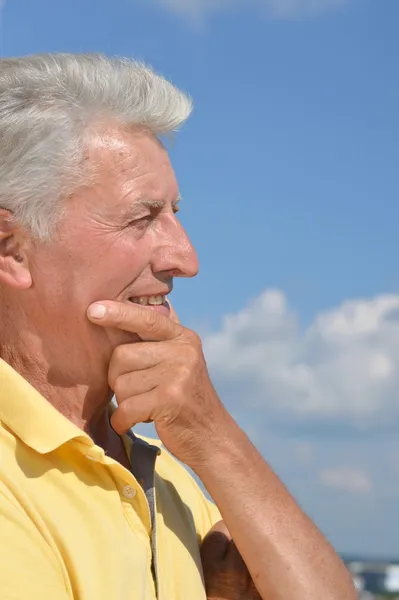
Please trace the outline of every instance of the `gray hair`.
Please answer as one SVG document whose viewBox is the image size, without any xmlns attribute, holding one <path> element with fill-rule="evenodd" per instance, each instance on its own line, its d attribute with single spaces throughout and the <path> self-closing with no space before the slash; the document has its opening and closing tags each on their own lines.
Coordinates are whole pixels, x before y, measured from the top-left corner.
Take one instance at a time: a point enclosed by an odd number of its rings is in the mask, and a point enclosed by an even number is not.
<svg viewBox="0 0 399 600">
<path fill-rule="evenodd" d="M 71 195 L 78 187 L 89 184 L 90 175 L 84 165 L 84 147 L 87 130 L 97 121 L 111 119 L 125 126 L 143 126 L 156 136 L 172 132 L 188 118 L 192 109 L 191 99 L 142 63 L 120 58 L 108 58 L 102 55 L 43 54 L 25 57 L 0 60 L 0 207 L 9 210 L 17 222 L 30 230 L 33 236 L 43 241 L 51 239 L 54 229 L 62 214 L 62 200 Z"/>
</svg>

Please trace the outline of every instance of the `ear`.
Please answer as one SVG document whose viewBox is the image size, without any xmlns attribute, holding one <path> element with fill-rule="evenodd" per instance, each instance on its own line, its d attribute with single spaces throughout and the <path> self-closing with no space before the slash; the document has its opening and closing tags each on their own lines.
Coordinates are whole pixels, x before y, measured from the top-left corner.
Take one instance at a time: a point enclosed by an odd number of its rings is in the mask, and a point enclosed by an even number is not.
<svg viewBox="0 0 399 600">
<path fill-rule="evenodd" d="M 26 250 L 27 244 L 27 232 L 21 228 L 13 221 L 13 217 L 9 210 L 0 209 L 0 284 L 5 284 L 17 290 L 25 290 L 31 287 L 32 283 L 32 279 L 29 267 Z"/>
</svg>

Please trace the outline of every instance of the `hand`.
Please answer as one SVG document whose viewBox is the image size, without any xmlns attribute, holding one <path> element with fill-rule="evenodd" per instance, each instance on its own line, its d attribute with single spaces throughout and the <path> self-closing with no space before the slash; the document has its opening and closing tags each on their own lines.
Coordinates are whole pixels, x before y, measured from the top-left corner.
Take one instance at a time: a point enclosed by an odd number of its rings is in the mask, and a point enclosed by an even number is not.
<svg viewBox="0 0 399 600">
<path fill-rule="evenodd" d="M 262 600 L 253 583 L 251 576 L 226 527 L 222 521 L 214 526 L 205 538 L 200 549 L 203 568 L 206 591 L 208 600 Z"/>
<path fill-rule="evenodd" d="M 168 450 L 179 459 L 194 469 L 212 457 L 215 438 L 228 440 L 228 430 L 234 427 L 232 419 L 223 406 L 210 380 L 202 350 L 201 340 L 195 333 L 185 328 L 177 322 L 154 311 L 133 304 L 105 301 L 100 304 L 107 309 L 103 318 L 94 318 L 88 309 L 88 316 L 92 322 L 106 328 L 117 328 L 137 334 L 142 341 L 119 346 L 114 350 L 109 367 L 109 384 L 115 395 L 118 406 L 111 419 L 112 426 L 118 434 L 124 434 L 137 423 L 154 421 L 160 439 Z"/>
</svg>

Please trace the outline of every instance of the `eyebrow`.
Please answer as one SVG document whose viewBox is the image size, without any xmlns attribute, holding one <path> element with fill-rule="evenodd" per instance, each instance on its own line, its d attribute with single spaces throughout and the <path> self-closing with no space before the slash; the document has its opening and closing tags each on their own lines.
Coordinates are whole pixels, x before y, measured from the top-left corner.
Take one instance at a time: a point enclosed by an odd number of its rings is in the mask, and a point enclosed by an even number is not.
<svg viewBox="0 0 399 600">
<path fill-rule="evenodd" d="M 126 220 L 136 217 L 138 209 L 142 207 L 159 209 L 163 208 L 166 204 L 166 200 L 152 200 L 143 198 L 132 203 L 126 210 L 123 215 L 123 219 Z M 172 203 L 173 207 L 177 206 L 182 199 L 180 193 Z"/>
</svg>

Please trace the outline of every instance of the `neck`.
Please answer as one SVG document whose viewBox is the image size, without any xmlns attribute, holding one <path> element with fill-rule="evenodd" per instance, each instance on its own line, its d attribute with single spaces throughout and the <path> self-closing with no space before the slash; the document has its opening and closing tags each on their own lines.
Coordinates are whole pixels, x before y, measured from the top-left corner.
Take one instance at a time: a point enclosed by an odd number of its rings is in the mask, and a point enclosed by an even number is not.
<svg viewBox="0 0 399 600">
<path fill-rule="evenodd" d="M 20 305 L 16 296 L 10 298 L 3 293 L 0 285 L 0 357 L 12 367 L 62 414 L 88 435 L 112 457 L 127 465 L 123 442 L 110 426 L 108 415 L 108 406 L 113 394 L 108 385 L 108 369 L 112 347 L 101 351 L 100 344 L 93 346 L 92 336 L 82 335 L 77 343 L 73 344 L 73 335 L 65 324 L 65 330 L 49 325 L 51 318 L 47 310 L 44 315 L 35 313 L 29 314 L 37 304 Z M 80 331 L 85 330 L 82 324 Z"/>
<path fill-rule="evenodd" d="M 23 305 L 19 296 L 8 297 L 0 287 L 0 357 L 19 373 L 29 383 L 52 405 L 69 420 L 88 435 L 111 456 L 118 460 L 117 453 L 124 458 L 122 441 L 110 426 L 108 416 L 108 406 L 113 394 L 108 385 L 108 369 L 112 348 L 101 349 L 101 345 L 93 343 L 93 335 L 85 335 L 85 323 L 74 329 L 70 321 L 64 322 L 64 327 L 59 326 L 60 321 L 52 318 L 51 310 L 41 303 L 25 301 Z M 73 343 L 77 329 L 82 333 L 78 341 Z"/>
<path fill-rule="evenodd" d="M 79 349 L 73 350 L 69 353 L 64 351 L 57 353 L 53 345 L 51 352 L 47 351 L 43 341 L 25 329 L 18 327 L 16 331 L 25 333 L 12 336 L 6 335 L 5 329 L 0 329 L 0 357 L 12 367 L 61 413 L 78 427 L 90 435 L 104 415 L 113 394 L 108 385 L 106 368 L 95 368 Z M 14 340 L 11 345 L 10 339 Z"/>
<path fill-rule="evenodd" d="M 125 468 L 130 469 L 130 464 L 125 451 L 123 441 L 112 428 L 109 421 L 108 406 L 113 394 L 109 389 L 106 376 L 102 386 L 85 384 L 72 384 L 70 380 L 70 374 L 64 374 L 64 384 L 56 385 L 54 381 L 54 368 L 47 365 L 36 357 L 33 361 L 30 354 L 21 353 L 3 344 L 0 348 L 0 357 L 12 367 L 61 413 L 78 427 L 89 435 L 97 445 L 103 448 L 107 455 L 122 464 Z"/>
</svg>

